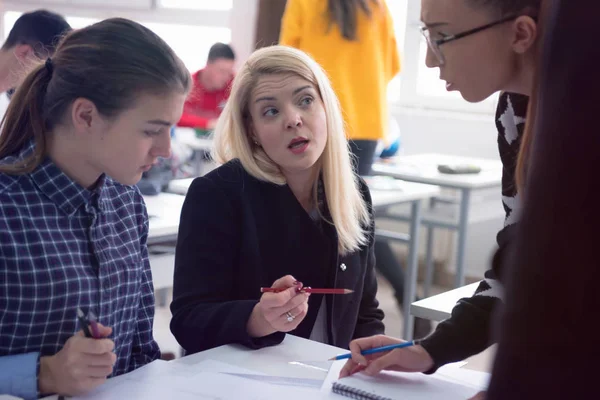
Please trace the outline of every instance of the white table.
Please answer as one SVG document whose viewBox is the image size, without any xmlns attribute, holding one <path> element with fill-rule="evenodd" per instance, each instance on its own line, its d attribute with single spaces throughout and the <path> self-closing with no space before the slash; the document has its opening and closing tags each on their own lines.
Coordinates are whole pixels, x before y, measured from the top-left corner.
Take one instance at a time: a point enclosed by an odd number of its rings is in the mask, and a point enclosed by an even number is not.
<svg viewBox="0 0 600 400">
<path fill-rule="evenodd" d="M 175 140 L 190 147 L 194 153 L 194 174 L 201 177 L 203 170 L 202 165 L 204 157 L 207 154 L 212 150 L 213 145 L 213 141 L 210 137 L 202 138 L 197 137 L 195 130 L 194 128 L 177 127 L 175 130 Z"/>
<path fill-rule="evenodd" d="M 179 227 L 179 222 L 181 211 L 185 197 L 180 195 L 169 193 L 162 193 L 153 196 L 145 195 L 144 197 L 149 217 L 149 228 L 148 243 L 149 245 L 162 242 L 174 240 L 176 239 Z"/>
<path fill-rule="evenodd" d="M 183 383 L 188 384 L 187 379 L 192 379 L 199 384 L 198 379 L 195 374 L 202 370 L 202 362 L 211 361 L 219 363 L 217 368 L 223 366 L 224 370 L 239 369 L 248 370 L 250 374 L 258 376 L 286 378 L 293 382 L 305 381 L 311 381 L 311 388 L 299 387 L 297 383 L 291 383 L 285 388 L 290 394 L 294 394 L 293 398 L 298 398 L 298 391 L 302 391 L 302 395 L 314 399 L 332 399 L 330 392 L 322 392 L 320 388 L 328 377 L 329 369 L 333 367 L 332 372 L 336 372 L 343 364 L 339 363 L 334 365 L 328 359 L 340 354 L 345 354 L 347 350 L 308 340 L 287 334 L 282 343 L 278 345 L 257 350 L 251 350 L 239 345 L 225 345 L 171 361 L 165 364 L 171 371 L 175 371 Z M 475 374 L 466 370 L 470 363 L 460 368 L 454 365 L 445 366 L 438 370 L 437 374 L 445 379 L 460 383 L 480 386 L 489 380 L 489 374 Z M 126 374 L 112 379 L 118 382 L 128 378 Z M 58 400 L 58 395 L 45 397 L 44 400 Z M 209 372 L 221 372 L 217 369 Z M 335 379 L 335 374 L 328 378 Z M 159 380 L 161 375 L 155 375 Z M 142 400 L 137 397 L 132 400 Z"/>
<path fill-rule="evenodd" d="M 161 254 L 153 254 L 153 249 L 157 248 L 156 244 L 175 241 L 178 233 L 181 211 L 185 197 L 180 195 L 169 193 L 160 193 L 153 196 L 145 195 L 144 199 L 149 217 L 149 233 L 147 241 L 149 248 L 149 259 L 152 272 L 154 286 L 156 291 L 156 304 L 160 306 L 167 306 L 168 289 L 172 287 L 173 282 L 174 264 L 174 247 L 161 246 Z"/>
<path fill-rule="evenodd" d="M 411 305 L 410 311 L 413 316 L 435 321 L 441 321 L 450 317 L 452 310 L 458 301 L 463 298 L 472 297 L 480 283 L 478 282 L 458 288 L 433 296 L 414 302 Z"/>
<path fill-rule="evenodd" d="M 384 240 L 392 240 L 407 243 L 409 250 L 409 255 L 405 283 L 403 306 L 404 324 L 402 337 L 408 340 L 412 339 L 414 318 L 410 315 L 410 304 L 414 301 L 416 293 L 418 262 L 419 238 L 418 231 L 421 221 L 421 201 L 428 199 L 439 194 L 439 189 L 434 186 L 408 182 L 395 181 L 391 185 L 377 178 L 367 178 L 367 182 L 370 186 L 374 210 L 399 204 L 410 203 L 411 207 L 409 235 L 381 230 L 376 230 L 376 238 Z M 172 180 L 169 185 L 169 191 L 180 194 L 186 194 L 194 178 Z M 386 190 L 381 190 L 377 187 L 386 187 Z"/>
<path fill-rule="evenodd" d="M 325 379 L 330 363 L 326 360 L 340 354 L 346 354 L 346 350 L 287 334 L 284 340 L 280 345 L 254 350 L 249 349 L 240 345 L 226 345 L 204 351 L 177 359 L 171 362 L 187 365 L 192 365 L 207 359 L 217 360 L 226 363 L 270 375 L 311 379 Z"/>
<path fill-rule="evenodd" d="M 455 283 L 455 287 L 464 286 L 464 264 L 471 191 L 496 187 L 501 187 L 503 167 L 501 161 L 484 159 L 437 154 L 418 154 L 420 155 L 403 156 L 384 161 L 380 160 L 373 165 L 373 172 L 376 174 L 389 176 L 407 181 L 434 185 L 461 191 L 461 197 L 458 218 L 458 223 L 450 223 L 437 220 L 424 218 L 423 222 L 427 227 L 427 242 L 426 259 L 427 273 L 425 285 L 425 293 L 427 297 L 433 274 L 433 228 L 438 227 L 456 230 L 458 235 L 457 254 L 457 267 Z M 438 173 L 437 166 L 442 164 L 453 165 L 466 164 L 479 166 L 482 171 L 477 174 L 464 174 L 456 175 Z M 431 207 L 433 207 L 436 200 L 432 198 Z"/>
</svg>

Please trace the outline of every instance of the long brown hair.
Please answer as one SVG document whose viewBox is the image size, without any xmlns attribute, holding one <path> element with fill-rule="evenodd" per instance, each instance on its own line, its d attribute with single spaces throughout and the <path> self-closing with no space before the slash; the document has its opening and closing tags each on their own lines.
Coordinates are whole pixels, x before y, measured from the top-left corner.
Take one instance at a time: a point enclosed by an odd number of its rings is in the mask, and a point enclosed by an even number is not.
<svg viewBox="0 0 600 400">
<path fill-rule="evenodd" d="M 523 193 L 527 174 L 527 167 L 529 163 L 531 150 L 533 139 L 533 132 L 535 128 L 536 108 L 537 110 L 538 98 L 537 93 L 534 91 L 528 102 L 527 115 L 527 120 L 520 146 L 517 161 L 515 177 L 517 189 L 518 193 Z M 534 81 L 534 87 L 537 87 L 538 78 L 536 74 Z"/>
<path fill-rule="evenodd" d="M 343 37 L 348 40 L 353 41 L 357 39 L 356 33 L 357 27 L 358 13 L 362 11 L 369 16 L 371 15 L 371 10 L 368 3 L 376 3 L 376 0 L 328 0 L 327 16 L 329 20 L 329 30 L 334 23 L 338 25 Z"/>
<path fill-rule="evenodd" d="M 34 152 L 16 163 L 0 165 L 0 173 L 18 174 L 29 173 L 37 167 L 46 155 L 46 134 L 59 124 L 75 99 L 85 98 L 93 102 L 102 116 L 113 118 L 131 107 L 141 93 L 154 93 L 189 92 L 191 81 L 189 73 L 181 61 L 164 41 L 151 31 L 138 23 L 121 18 L 105 20 L 67 34 L 60 43 L 52 59 L 34 68 L 18 88 L 12 98 L 4 118 L 0 139 L 0 160 L 20 151 L 32 138 L 35 142 Z"/>
</svg>

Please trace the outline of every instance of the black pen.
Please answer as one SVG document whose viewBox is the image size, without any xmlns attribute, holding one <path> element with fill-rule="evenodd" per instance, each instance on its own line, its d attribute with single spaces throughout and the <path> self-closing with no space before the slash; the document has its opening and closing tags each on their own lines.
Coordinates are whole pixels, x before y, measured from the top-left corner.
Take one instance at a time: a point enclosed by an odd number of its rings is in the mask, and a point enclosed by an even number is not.
<svg viewBox="0 0 600 400">
<path fill-rule="evenodd" d="M 86 317 L 83 311 L 79 308 L 77 308 L 77 317 L 86 338 L 97 338 L 99 337 L 97 328 L 96 317 L 92 312 L 89 313 L 91 320 Z M 65 396 L 59 395 L 57 400 L 65 400 Z M 93 335 L 89 328 L 91 326 L 93 333 Z"/>
<path fill-rule="evenodd" d="M 83 312 L 79 307 L 77 310 L 77 316 L 82 329 L 84 333 L 85 337 L 90 338 L 94 337 L 91 333 L 89 329 L 90 322 L 88 320 Z"/>
</svg>

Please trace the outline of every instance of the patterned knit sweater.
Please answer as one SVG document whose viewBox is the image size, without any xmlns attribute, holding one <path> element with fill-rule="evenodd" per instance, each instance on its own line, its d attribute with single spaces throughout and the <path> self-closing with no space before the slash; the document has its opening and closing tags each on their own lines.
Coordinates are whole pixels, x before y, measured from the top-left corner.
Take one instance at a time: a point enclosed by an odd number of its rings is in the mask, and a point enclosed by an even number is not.
<svg viewBox="0 0 600 400">
<path fill-rule="evenodd" d="M 511 241 L 515 225 L 520 215 L 520 203 L 515 180 L 516 168 L 520 144 L 524 130 L 528 101 L 528 96 L 502 92 L 497 108 L 495 121 L 498 131 L 498 143 L 500 156 L 503 166 L 502 189 L 502 201 L 506 214 L 504 227 L 497 235 L 498 248 L 492 260 L 492 269 L 485 273 L 485 278 L 479 285 L 473 297 L 460 300 L 454 308 L 450 318 L 441 322 L 433 333 L 423 340 L 421 344 L 433 358 L 435 367 L 427 373 L 431 373 L 444 364 L 462 360 L 482 351 L 492 343 L 491 330 L 492 314 L 495 307 L 502 299 L 503 293 L 501 267 Z"/>
</svg>

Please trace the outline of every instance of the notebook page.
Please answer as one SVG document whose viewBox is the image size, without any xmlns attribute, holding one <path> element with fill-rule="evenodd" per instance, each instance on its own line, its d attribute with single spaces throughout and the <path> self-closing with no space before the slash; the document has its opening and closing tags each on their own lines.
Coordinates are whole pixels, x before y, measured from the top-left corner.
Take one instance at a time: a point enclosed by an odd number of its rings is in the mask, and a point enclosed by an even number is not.
<svg viewBox="0 0 600 400">
<path fill-rule="evenodd" d="M 468 386 L 445 379 L 440 379 L 435 377 L 417 373 L 383 372 L 375 377 L 370 377 L 360 373 L 353 376 L 344 378 L 334 383 L 336 384 L 360 390 L 372 395 L 395 400 L 464 400 L 473 396 L 479 392 L 479 389 L 472 386 Z"/>
</svg>

